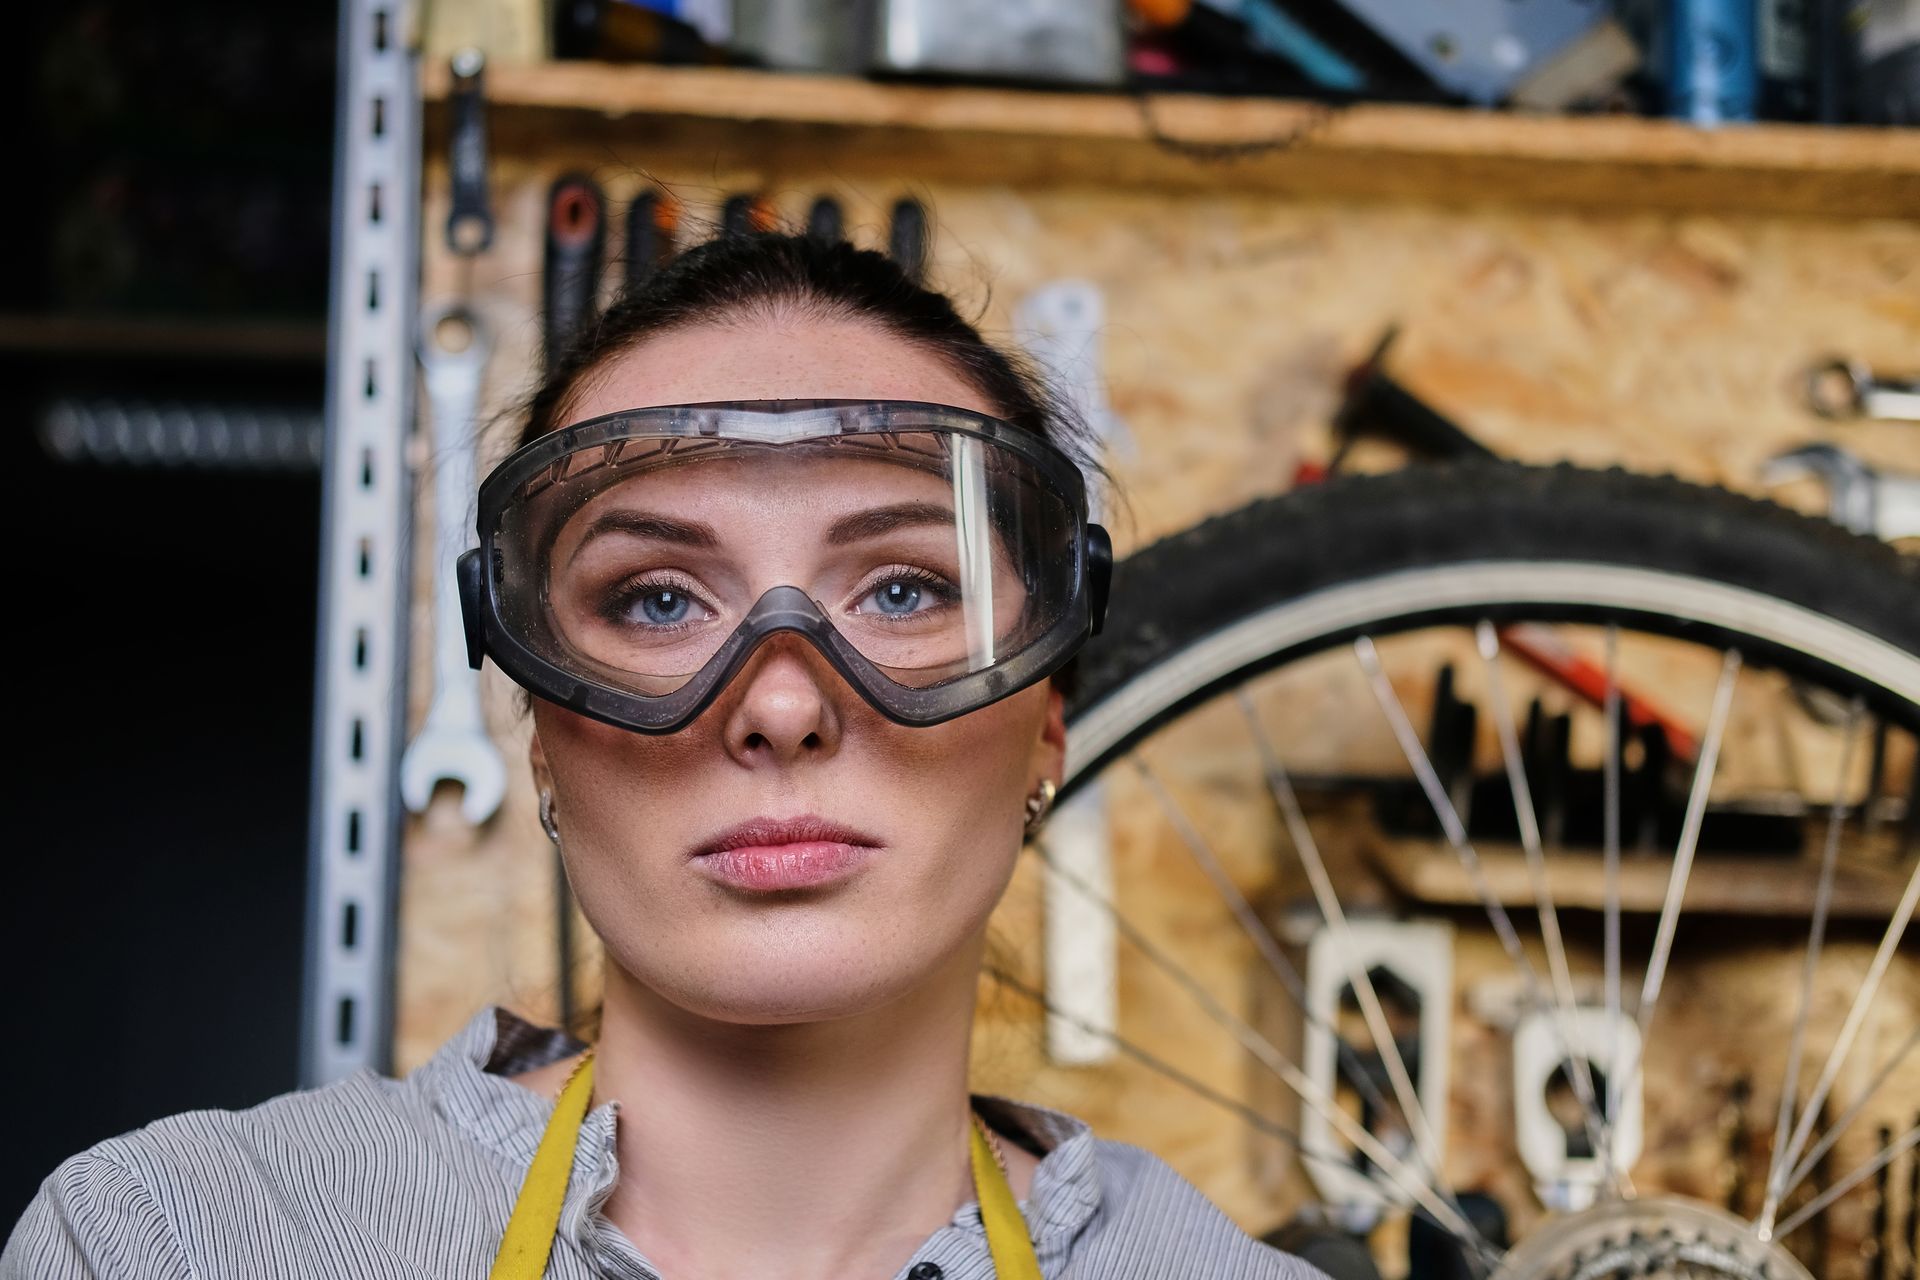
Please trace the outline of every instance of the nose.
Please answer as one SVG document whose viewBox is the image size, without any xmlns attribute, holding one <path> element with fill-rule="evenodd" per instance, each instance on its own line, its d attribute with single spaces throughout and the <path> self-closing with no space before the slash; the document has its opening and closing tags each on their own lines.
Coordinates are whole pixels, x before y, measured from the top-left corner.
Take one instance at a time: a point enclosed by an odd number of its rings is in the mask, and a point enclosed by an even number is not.
<svg viewBox="0 0 1920 1280">
<path fill-rule="evenodd" d="M 723 733 L 727 752 L 742 764 L 788 763 L 831 755 L 841 739 L 845 713 L 844 696 L 851 694 L 842 679 L 805 638 L 789 631 L 770 635 L 749 658 L 747 666 L 734 678 L 724 710 Z"/>
</svg>

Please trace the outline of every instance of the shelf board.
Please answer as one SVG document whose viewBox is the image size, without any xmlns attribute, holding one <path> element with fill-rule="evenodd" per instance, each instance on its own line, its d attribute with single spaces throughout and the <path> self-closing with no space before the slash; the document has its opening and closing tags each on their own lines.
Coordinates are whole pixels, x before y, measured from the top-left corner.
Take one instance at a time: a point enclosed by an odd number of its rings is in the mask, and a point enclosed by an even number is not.
<svg viewBox="0 0 1920 1280">
<path fill-rule="evenodd" d="M 0 313 L 0 353 L 88 356 L 176 356 L 278 361 L 320 361 L 326 353 L 326 329 L 324 321 L 211 317 L 81 315 Z"/>
<path fill-rule="evenodd" d="M 650 154 L 707 149 L 758 157 L 790 147 L 828 148 L 836 169 L 1020 181 L 1283 193 L 1292 195 L 1539 204 L 1622 211 L 1635 208 L 1867 217 L 1920 215 L 1920 130 L 1757 125 L 1704 130 L 1672 121 L 1619 116 L 1551 117 L 1478 110 L 1376 104 L 1336 107 L 1292 100 L 1025 90 L 900 83 L 752 70 L 558 62 L 490 65 L 486 78 L 496 146 L 526 151 L 554 138 L 554 126 L 645 144 Z M 430 104 L 443 103 L 450 83 L 445 66 L 429 65 L 422 86 Z M 444 112 L 432 108 L 433 127 L 444 128 Z"/>
<path fill-rule="evenodd" d="M 1815 859 L 1704 854 L 1693 863 L 1683 907 L 1688 913 L 1807 919 L 1814 902 L 1819 869 Z M 1434 841 L 1380 837 L 1365 846 L 1369 860 L 1399 892 L 1420 901 L 1467 907 L 1481 905 L 1480 890 L 1451 849 Z M 1891 858 L 1880 861 L 1842 861 L 1836 865 L 1830 907 L 1833 918 L 1883 921 L 1894 914 L 1906 881 Z M 1600 853 L 1580 850 L 1555 850 L 1544 860 L 1551 897 L 1560 909 L 1599 911 L 1605 904 L 1605 869 Z M 1536 901 L 1525 854 L 1518 846 L 1477 840 L 1475 846 L 1490 894 L 1506 908 L 1532 910 Z M 1621 911 L 1631 914 L 1655 914 L 1661 910 L 1672 868 L 1672 859 L 1627 855 L 1620 864 Z"/>
</svg>

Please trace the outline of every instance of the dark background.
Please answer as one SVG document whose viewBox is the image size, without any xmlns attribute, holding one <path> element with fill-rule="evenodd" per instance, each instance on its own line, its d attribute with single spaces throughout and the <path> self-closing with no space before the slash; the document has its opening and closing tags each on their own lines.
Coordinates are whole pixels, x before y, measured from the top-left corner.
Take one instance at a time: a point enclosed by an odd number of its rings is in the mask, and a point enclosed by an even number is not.
<svg viewBox="0 0 1920 1280">
<path fill-rule="evenodd" d="M 16 666 L 10 703 L 18 817 L 0 927 L 10 953 L 0 1178 L 0 1239 L 58 1161 L 102 1139 L 186 1108 L 247 1106 L 296 1086 L 321 484 L 315 466 L 239 467 L 60 459 L 41 440 L 53 401 L 237 404 L 315 413 L 322 404 L 336 28 L 333 4 L 304 2 L 265 6 L 197 0 L 157 6 L 98 0 L 41 9 L 22 66 L 27 166 L 16 176 L 12 266 L 0 276 L 0 407 L 7 413 L 5 535 L 20 582 L 11 594 Z"/>
</svg>

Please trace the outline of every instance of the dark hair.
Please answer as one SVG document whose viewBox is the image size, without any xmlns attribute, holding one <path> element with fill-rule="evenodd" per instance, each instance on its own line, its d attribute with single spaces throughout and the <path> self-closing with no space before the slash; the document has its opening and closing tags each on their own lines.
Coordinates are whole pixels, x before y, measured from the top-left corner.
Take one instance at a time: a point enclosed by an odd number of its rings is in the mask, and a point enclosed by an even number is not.
<svg viewBox="0 0 1920 1280">
<path fill-rule="evenodd" d="M 996 347 L 956 310 L 948 295 L 921 285 L 887 255 L 847 243 L 782 232 L 727 233 L 687 250 L 637 288 L 628 290 L 569 344 L 528 403 L 518 443 L 523 445 L 562 426 L 583 382 L 618 356 L 652 337 L 688 327 L 786 315 L 867 322 L 939 357 L 988 400 L 1001 418 L 1052 443 L 1099 481 L 1106 473 L 1093 458 L 1087 429 L 1068 403 L 1053 392 L 1028 358 Z M 1052 677 L 1062 692 L 1072 693 L 1073 660 Z"/>
</svg>

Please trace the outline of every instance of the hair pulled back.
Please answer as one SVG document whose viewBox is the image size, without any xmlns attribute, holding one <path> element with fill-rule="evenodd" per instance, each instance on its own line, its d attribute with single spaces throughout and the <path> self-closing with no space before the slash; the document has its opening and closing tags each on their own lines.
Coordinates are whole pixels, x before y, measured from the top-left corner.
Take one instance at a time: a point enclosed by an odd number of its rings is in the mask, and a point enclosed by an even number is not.
<svg viewBox="0 0 1920 1280">
<path fill-rule="evenodd" d="M 627 291 L 593 323 L 583 327 L 530 401 L 519 444 L 524 444 L 566 424 L 565 417 L 585 379 L 650 337 L 695 326 L 794 316 L 870 323 L 940 358 L 996 408 L 1001 418 L 1056 445 L 1086 468 L 1093 469 L 1084 427 L 1022 355 L 1006 352 L 986 340 L 943 293 L 922 286 L 884 253 L 783 231 L 726 234 L 687 250 L 636 288 Z"/>
</svg>

